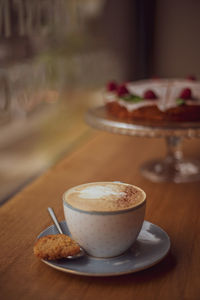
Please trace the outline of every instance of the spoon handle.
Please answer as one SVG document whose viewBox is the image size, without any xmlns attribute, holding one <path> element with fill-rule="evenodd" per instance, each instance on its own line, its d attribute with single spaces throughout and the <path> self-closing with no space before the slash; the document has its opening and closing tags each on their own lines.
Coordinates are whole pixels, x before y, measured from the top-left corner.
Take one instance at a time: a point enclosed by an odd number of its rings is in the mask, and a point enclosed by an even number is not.
<svg viewBox="0 0 200 300">
<path fill-rule="evenodd" d="M 48 211 L 57 229 L 60 234 L 63 234 L 63 232 L 61 228 L 54 212 L 52 208 L 50 207 L 48 207 Z"/>
</svg>

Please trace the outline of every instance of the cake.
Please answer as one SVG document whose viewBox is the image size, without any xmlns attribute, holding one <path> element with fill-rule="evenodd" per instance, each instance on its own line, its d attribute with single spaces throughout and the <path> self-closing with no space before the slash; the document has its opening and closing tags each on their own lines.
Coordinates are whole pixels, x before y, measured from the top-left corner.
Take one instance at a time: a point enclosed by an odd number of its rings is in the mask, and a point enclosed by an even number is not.
<svg viewBox="0 0 200 300">
<path fill-rule="evenodd" d="M 166 121 L 175 122 L 195 122 L 200 121 L 200 82 L 191 77 L 187 79 L 153 79 L 124 83 L 119 85 L 115 82 L 108 82 L 104 98 L 106 109 L 108 113 L 118 118 L 128 120 Z"/>
</svg>

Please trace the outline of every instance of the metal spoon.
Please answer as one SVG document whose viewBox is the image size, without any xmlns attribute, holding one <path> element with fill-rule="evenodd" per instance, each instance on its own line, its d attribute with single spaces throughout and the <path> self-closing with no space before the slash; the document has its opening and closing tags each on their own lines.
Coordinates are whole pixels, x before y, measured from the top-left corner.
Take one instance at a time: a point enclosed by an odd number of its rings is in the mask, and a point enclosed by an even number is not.
<svg viewBox="0 0 200 300">
<path fill-rule="evenodd" d="M 60 226 L 56 216 L 53 209 L 50 207 L 48 207 L 48 211 L 57 229 L 60 234 L 64 234 Z M 72 256 L 67 256 L 67 258 L 72 259 L 80 258 L 81 257 L 85 255 L 85 251 L 80 247 L 80 251 L 79 253 Z"/>
</svg>

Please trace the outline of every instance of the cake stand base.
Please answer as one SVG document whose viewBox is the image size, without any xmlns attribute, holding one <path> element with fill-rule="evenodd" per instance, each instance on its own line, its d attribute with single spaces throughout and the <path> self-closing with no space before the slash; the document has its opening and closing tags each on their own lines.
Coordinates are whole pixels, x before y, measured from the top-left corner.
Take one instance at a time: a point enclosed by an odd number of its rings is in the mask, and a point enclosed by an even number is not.
<svg viewBox="0 0 200 300">
<path fill-rule="evenodd" d="M 175 162 L 173 162 L 173 165 L 167 158 L 162 160 L 161 159 L 151 161 L 146 163 L 142 165 L 141 169 L 142 175 L 152 182 L 170 182 L 181 183 L 186 182 L 199 181 L 200 179 L 200 163 L 199 161 L 191 160 L 183 160 L 185 159 Z"/>
</svg>

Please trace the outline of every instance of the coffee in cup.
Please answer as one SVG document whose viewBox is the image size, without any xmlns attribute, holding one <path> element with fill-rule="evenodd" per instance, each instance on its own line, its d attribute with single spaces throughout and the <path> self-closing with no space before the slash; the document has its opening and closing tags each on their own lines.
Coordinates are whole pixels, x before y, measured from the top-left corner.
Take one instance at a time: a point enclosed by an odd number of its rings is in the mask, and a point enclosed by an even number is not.
<svg viewBox="0 0 200 300">
<path fill-rule="evenodd" d="M 144 191 L 138 187 L 132 185 L 119 182 L 95 182 L 81 185 L 72 188 L 65 192 L 63 198 L 64 211 L 66 222 L 73 239 L 77 241 L 85 250 L 90 255 L 98 257 L 110 257 L 119 255 L 128 249 L 136 239 L 141 229 L 144 219 L 146 199 L 146 195 Z"/>
</svg>

